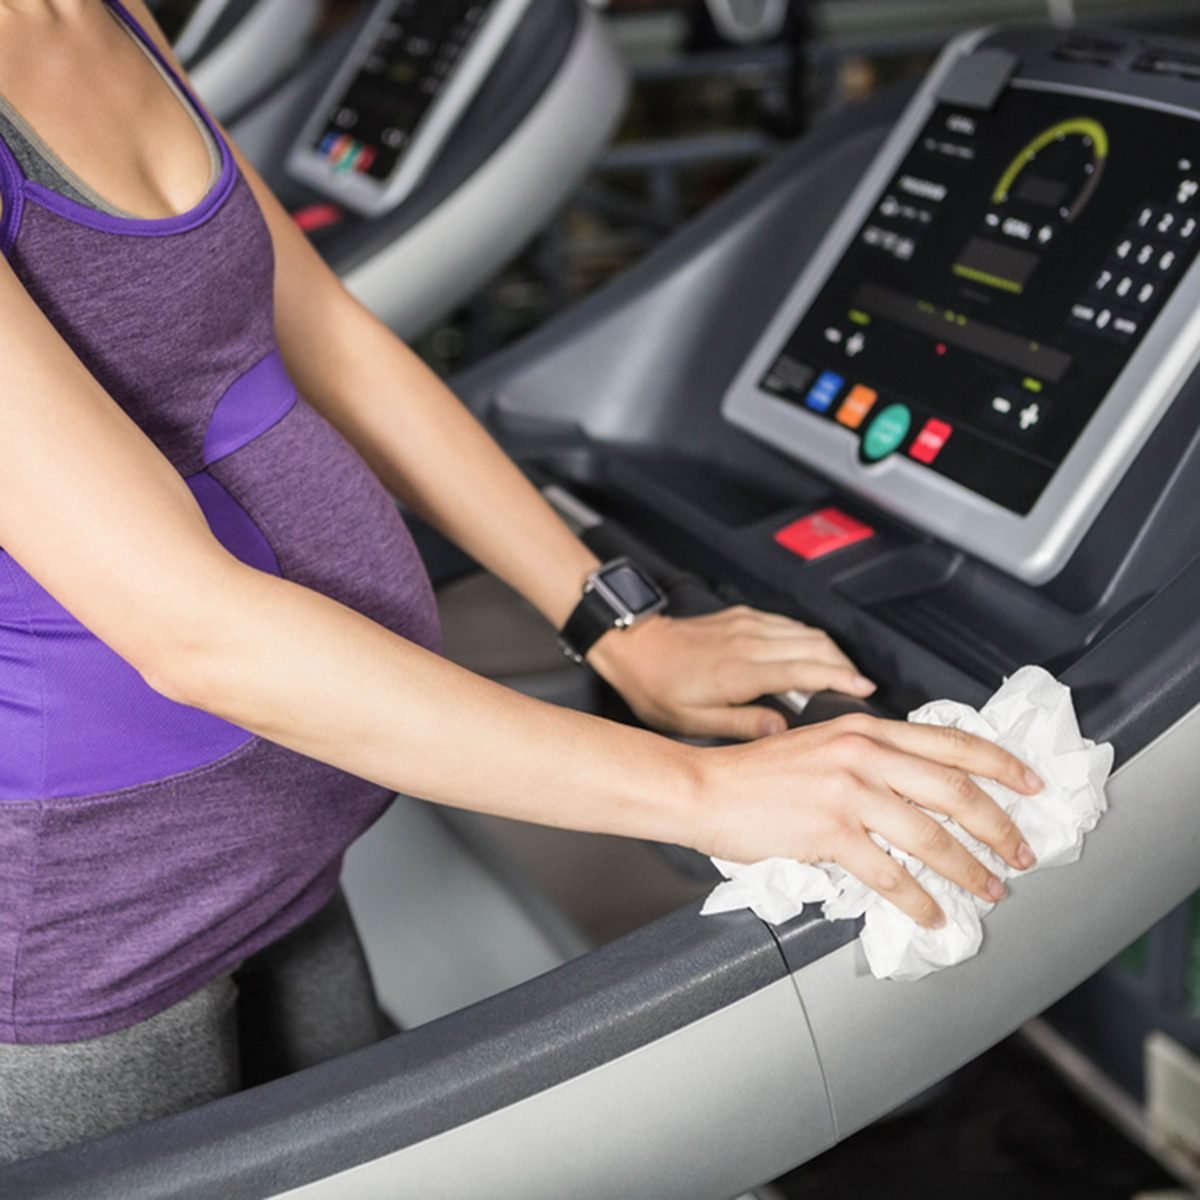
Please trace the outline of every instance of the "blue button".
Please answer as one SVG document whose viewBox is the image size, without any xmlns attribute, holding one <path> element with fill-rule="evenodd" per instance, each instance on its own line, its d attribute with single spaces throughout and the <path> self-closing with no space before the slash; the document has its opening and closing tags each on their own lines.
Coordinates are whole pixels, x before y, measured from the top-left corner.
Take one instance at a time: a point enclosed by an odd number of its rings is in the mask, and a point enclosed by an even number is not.
<svg viewBox="0 0 1200 1200">
<path fill-rule="evenodd" d="M 832 371 L 824 371 L 812 386 L 805 399 L 805 405 L 819 412 L 825 412 L 830 408 L 844 384 L 844 378 Z"/>
</svg>

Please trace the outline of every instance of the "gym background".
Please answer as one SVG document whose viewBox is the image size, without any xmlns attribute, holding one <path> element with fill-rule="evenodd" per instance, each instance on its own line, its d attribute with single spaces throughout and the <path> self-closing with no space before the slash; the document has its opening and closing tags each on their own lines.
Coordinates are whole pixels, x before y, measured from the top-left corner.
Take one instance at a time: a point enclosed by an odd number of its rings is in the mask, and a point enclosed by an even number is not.
<svg viewBox="0 0 1200 1200">
<path fill-rule="evenodd" d="M 508 269 L 418 344 L 423 356 L 443 374 L 453 374 L 524 334 L 618 274 L 798 136 L 841 107 L 863 101 L 888 84 L 922 75 L 948 39 L 965 30 L 997 22 L 1053 20 L 1063 24 L 1107 24 L 1200 37 L 1200 5 L 1194 0 L 727 0 L 723 7 L 742 24 L 718 26 L 706 0 L 598 0 L 634 73 L 633 96 L 616 137 L 557 221 Z M 324 33 L 336 28 L 358 10 L 357 0 L 328 0 Z"/>
</svg>

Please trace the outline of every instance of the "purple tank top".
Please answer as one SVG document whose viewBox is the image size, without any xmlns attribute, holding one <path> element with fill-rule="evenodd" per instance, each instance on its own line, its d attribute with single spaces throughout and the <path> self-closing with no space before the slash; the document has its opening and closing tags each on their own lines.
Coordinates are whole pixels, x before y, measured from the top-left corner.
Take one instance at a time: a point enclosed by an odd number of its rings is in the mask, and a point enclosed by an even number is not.
<svg viewBox="0 0 1200 1200">
<path fill-rule="evenodd" d="M 70 615 L 12 559 L 0 550 L 0 1042 L 69 1042 L 115 1031 L 159 1012 L 299 924 L 330 898 L 347 845 L 383 812 L 387 791 L 250 734 L 209 714 L 168 701 Z M 272 303 L 274 266 L 269 232 L 221 134 L 204 115 L 223 154 L 220 179 L 198 206 L 175 218 L 138 221 L 102 213 L 28 179 L 0 140 L 0 252 L 75 353 L 184 477 L 219 540 L 243 561 L 329 595 L 421 645 L 436 649 L 440 639 L 431 589 L 408 532 L 388 495 L 344 439 L 294 391 L 276 347 Z M 106 0 L 157 59 L 157 49 L 118 0 Z"/>
</svg>

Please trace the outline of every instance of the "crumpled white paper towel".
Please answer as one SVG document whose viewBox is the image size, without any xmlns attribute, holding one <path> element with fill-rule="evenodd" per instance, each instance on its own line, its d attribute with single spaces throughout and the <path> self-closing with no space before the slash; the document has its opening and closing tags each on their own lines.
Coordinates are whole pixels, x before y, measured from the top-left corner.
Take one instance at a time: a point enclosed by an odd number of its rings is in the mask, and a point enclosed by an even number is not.
<svg viewBox="0 0 1200 1200">
<path fill-rule="evenodd" d="M 1026 797 L 987 779 L 977 779 L 979 785 L 1009 813 L 1038 858 L 1034 870 L 1075 862 L 1080 856 L 1084 835 L 1094 828 L 1106 807 L 1104 788 L 1114 756 L 1109 744 L 1098 745 L 1080 735 L 1068 689 L 1039 666 L 1025 666 L 1008 679 L 980 711 L 950 700 L 934 701 L 909 714 L 909 721 L 962 729 L 998 743 L 1032 766 L 1046 784 L 1043 792 Z M 827 919 L 865 917 L 861 940 L 868 964 L 875 977 L 911 981 L 975 955 L 982 942 L 982 917 L 993 907 L 873 833 L 876 842 L 904 865 L 941 906 L 948 920 L 941 930 L 925 929 L 834 863 L 806 864 L 776 857 L 747 865 L 712 859 L 727 879 L 710 894 L 701 912 L 711 914 L 747 907 L 773 925 L 795 917 L 806 903 L 821 903 Z M 1002 880 L 1019 873 L 943 814 L 930 813 Z"/>
</svg>

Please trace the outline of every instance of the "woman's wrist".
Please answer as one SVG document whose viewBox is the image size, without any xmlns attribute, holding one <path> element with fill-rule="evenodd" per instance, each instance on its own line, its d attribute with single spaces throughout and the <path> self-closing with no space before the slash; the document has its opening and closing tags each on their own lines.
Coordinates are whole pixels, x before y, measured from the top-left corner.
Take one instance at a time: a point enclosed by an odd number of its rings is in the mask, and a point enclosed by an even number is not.
<svg viewBox="0 0 1200 1200">
<path fill-rule="evenodd" d="M 585 657 L 588 664 L 607 682 L 620 690 L 622 681 L 627 681 L 636 671 L 637 664 L 644 659 L 647 643 L 655 640 L 655 628 L 670 619 L 664 614 L 656 613 L 625 629 L 616 627 L 601 636 L 588 651 Z"/>
<path fill-rule="evenodd" d="M 706 830 L 710 822 L 711 790 L 704 749 L 660 735 L 652 735 L 658 738 L 663 754 L 665 784 L 651 800 L 651 811 L 647 827 L 641 835 L 649 840 L 699 849 L 708 842 Z"/>
<path fill-rule="evenodd" d="M 573 545 L 554 556 L 555 570 L 553 579 L 547 578 L 545 586 L 546 596 L 537 605 L 556 630 L 561 630 L 582 598 L 589 574 L 600 566 L 600 560 L 582 543 L 574 539 L 572 534 Z"/>
</svg>

